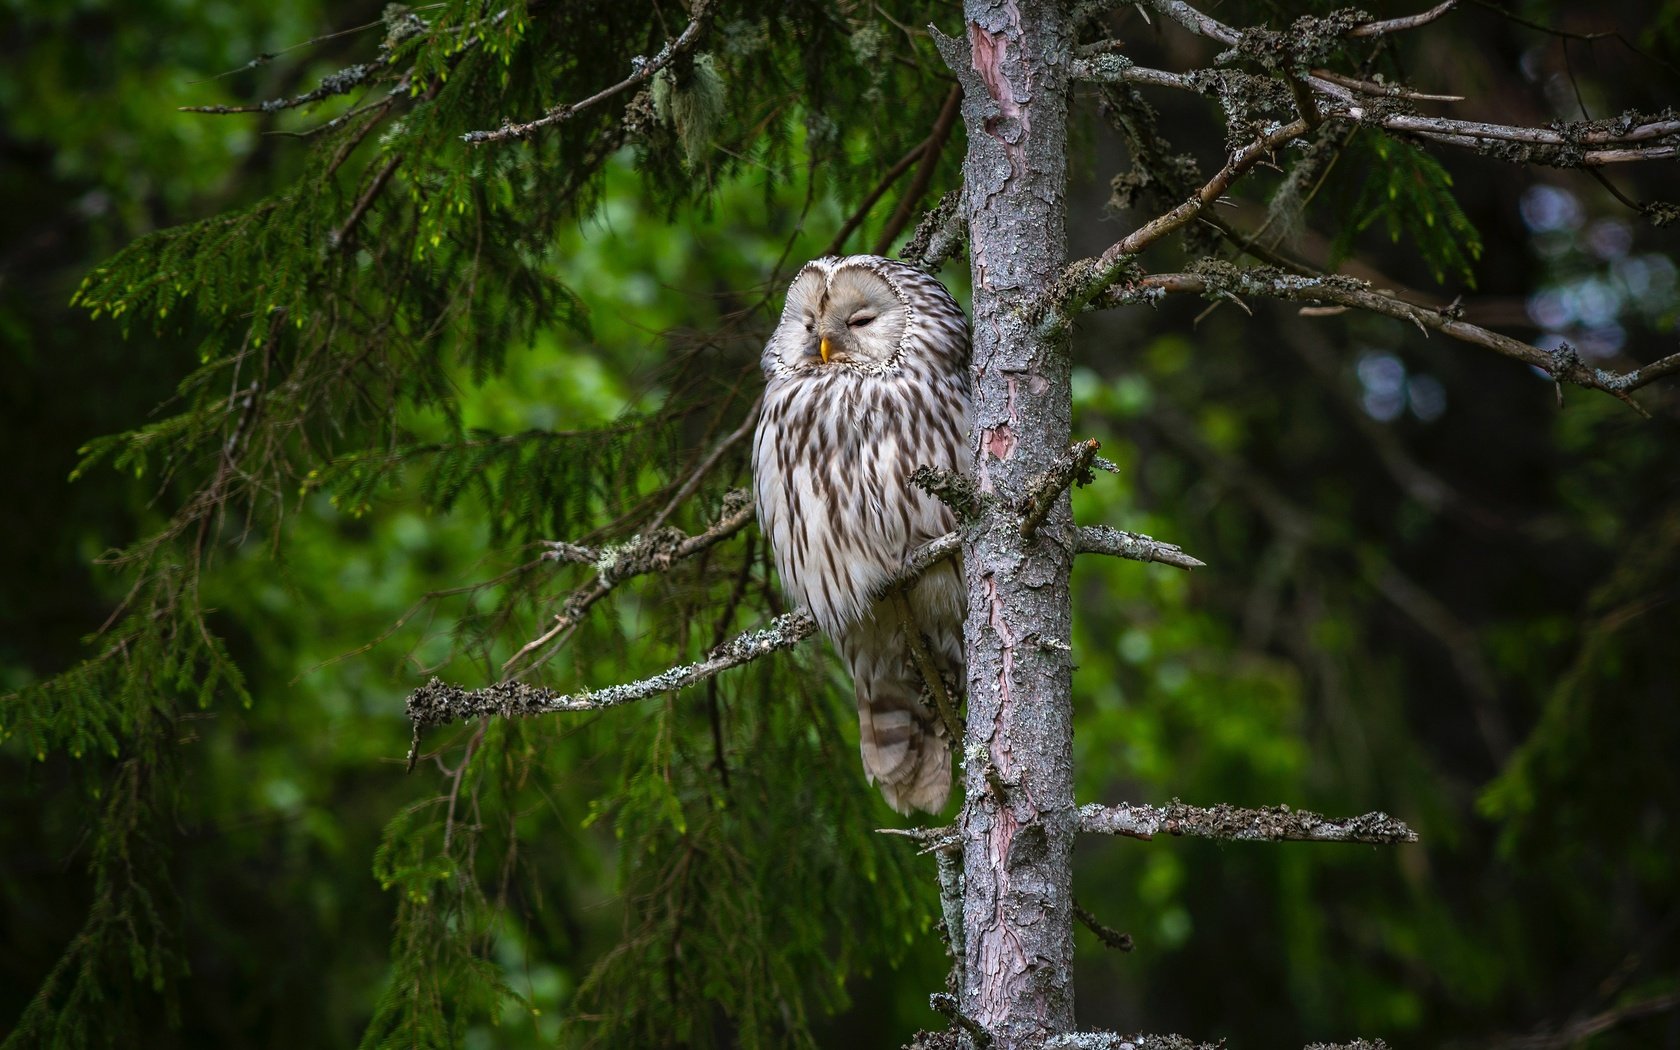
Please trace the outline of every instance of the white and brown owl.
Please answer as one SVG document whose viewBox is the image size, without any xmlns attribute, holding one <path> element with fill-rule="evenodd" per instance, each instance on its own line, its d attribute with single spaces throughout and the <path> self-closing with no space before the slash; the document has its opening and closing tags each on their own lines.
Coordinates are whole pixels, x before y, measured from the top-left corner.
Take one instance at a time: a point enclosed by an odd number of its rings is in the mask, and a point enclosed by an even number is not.
<svg viewBox="0 0 1680 1050">
<path fill-rule="evenodd" d="M 918 465 L 961 471 L 970 462 L 965 446 L 971 410 L 968 371 L 971 332 L 963 311 L 939 281 L 908 266 L 873 255 L 812 260 L 793 279 L 780 320 L 761 357 L 767 392 L 755 438 L 754 467 L 758 517 L 789 598 L 807 607 L 835 643 L 855 682 L 864 769 L 896 811 L 939 811 L 946 803 L 951 785 L 951 756 L 943 722 L 921 699 L 921 681 L 901 622 L 881 587 L 913 548 L 955 528 L 952 511 L 908 482 Z M 916 624 L 947 681 L 963 683 L 963 591 L 959 568 L 949 560 L 924 575 L 907 597 Z"/>
</svg>

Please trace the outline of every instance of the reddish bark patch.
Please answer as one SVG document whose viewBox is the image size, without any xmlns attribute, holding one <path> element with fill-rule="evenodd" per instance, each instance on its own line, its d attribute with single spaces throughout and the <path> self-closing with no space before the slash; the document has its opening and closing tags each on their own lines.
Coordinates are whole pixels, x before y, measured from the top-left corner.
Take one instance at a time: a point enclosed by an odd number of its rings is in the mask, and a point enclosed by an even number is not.
<svg viewBox="0 0 1680 1050">
<path fill-rule="evenodd" d="M 970 23 L 969 30 L 973 66 L 998 108 L 998 113 L 987 117 L 982 123 L 985 131 L 999 142 L 1009 159 L 1012 175 L 1026 171 L 1024 142 L 1031 120 L 1021 104 L 1014 86 L 1002 69 L 1008 50 L 1007 36 L 993 33 L 975 23 Z"/>
</svg>

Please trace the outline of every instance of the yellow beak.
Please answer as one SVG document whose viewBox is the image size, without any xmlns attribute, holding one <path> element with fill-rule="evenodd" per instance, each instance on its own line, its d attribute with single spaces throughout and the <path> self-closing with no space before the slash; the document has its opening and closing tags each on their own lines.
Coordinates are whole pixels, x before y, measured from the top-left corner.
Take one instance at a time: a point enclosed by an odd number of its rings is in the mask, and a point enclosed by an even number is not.
<svg viewBox="0 0 1680 1050">
<path fill-rule="evenodd" d="M 819 350 L 822 362 L 826 364 L 828 362 L 830 354 L 829 347 L 829 343 L 825 335 L 820 341 Z"/>
</svg>

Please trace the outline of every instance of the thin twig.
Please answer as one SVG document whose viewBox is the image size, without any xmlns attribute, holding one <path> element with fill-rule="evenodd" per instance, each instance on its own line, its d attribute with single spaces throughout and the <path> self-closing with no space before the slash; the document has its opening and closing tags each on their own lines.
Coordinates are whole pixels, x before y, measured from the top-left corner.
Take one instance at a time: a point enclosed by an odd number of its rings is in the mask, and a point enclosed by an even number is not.
<svg viewBox="0 0 1680 1050">
<path fill-rule="evenodd" d="M 596 580 L 567 598 L 549 629 L 514 653 L 502 666 L 504 676 L 519 662 L 580 622 L 587 611 L 613 591 L 621 583 L 637 576 L 664 570 L 679 561 L 685 560 L 740 532 L 755 519 L 755 503 L 742 489 L 726 496 L 723 517 L 695 536 L 684 536 L 678 529 L 658 528 L 644 531 L 622 545 L 601 549 L 559 541 L 550 541 L 545 557 L 560 561 L 597 563 Z"/>
<path fill-rule="evenodd" d="M 375 175 L 372 181 L 355 203 L 351 211 L 342 224 L 329 235 L 329 245 L 334 248 L 343 246 L 403 160 L 403 154 L 393 154 Z"/>
<path fill-rule="evenodd" d="M 738 427 L 719 442 L 700 463 L 666 504 L 646 526 L 647 531 L 658 528 L 691 496 L 726 452 L 754 430 L 763 404 L 763 396 L 761 392 Z"/>
<path fill-rule="evenodd" d="M 1680 992 L 1674 992 L 1620 1006 L 1569 1024 L 1556 1031 L 1504 1038 L 1491 1044 L 1499 1050 L 1562 1050 L 1580 1045 L 1592 1037 L 1630 1021 L 1651 1017 L 1680 1008 Z"/>
<path fill-rule="evenodd" d="M 1107 947 L 1123 952 L 1130 952 L 1135 949 L 1133 939 L 1129 933 L 1120 932 L 1100 922 L 1095 916 L 1075 899 L 1072 903 L 1073 916 L 1084 925 Z"/>
<path fill-rule="evenodd" d="M 1445 0 L 1429 10 L 1419 14 L 1359 25 L 1348 31 L 1347 36 L 1355 38 L 1369 38 L 1420 27 L 1438 19 L 1456 6 L 1456 0 Z"/>
<path fill-rule="evenodd" d="M 961 1012 L 956 997 L 946 993 L 936 993 L 930 996 L 929 1004 L 932 1009 L 948 1018 L 952 1022 L 966 1031 L 970 1035 L 977 1050 L 986 1050 L 993 1045 L 993 1037 L 976 1021 Z"/>
<path fill-rule="evenodd" d="M 926 193 L 938 164 L 938 159 L 959 114 L 962 91 L 960 85 L 952 85 L 931 132 L 921 146 L 921 161 L 910 185 L 878 238 L 873 250 L 876 255 L 884 255 L 908 224 L 916 205 Z"/>
<path fill-rule="evenodd" d="M 1329 303 L 1357 308 L 1407 321 L 1424 330 L 1434 330 L 1537 367 L 1558 381 L 1607 392 L 1643 412 L 1627 394 L 1664 377 L 1680 373 L 1680 353 L 1672 354 L 1626 373 L 1616 373 L 1585 364 L 1568 345 L 1549 351 L 1461 320 L 1454 311 L 1422 307 L 1374 290 L 1355 279 L 1337 275 L 1308 278 L 1262 268 L 1232 271 L 1229 283 L 1240 293 L 1303 302 Z M 1176 273 L 1140 276 L 1122 288 L 1110 289 L 1101 301 L 1102 305 L 1147 301 L 1152 293 L 1204 293 L 1226 279 L 1205 274 Z"/>
<path fill-rule="evenodd" d="M 954 743 L 963 739 L 963 726 L 957 714 L 941 673 L 927 648 L 908 601 L 904 588 L 900 587 L 892 591 L 892 600 L 910 652 L 948 735 L 947 742 Z"/>
</svg>

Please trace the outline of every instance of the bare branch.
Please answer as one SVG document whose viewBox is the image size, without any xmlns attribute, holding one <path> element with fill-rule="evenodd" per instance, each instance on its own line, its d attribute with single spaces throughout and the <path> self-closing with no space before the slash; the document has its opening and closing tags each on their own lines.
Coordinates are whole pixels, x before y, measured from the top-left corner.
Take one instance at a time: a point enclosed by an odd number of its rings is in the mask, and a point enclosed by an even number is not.
<svg viewBox="0 0 1680 1050">
<path fill-rule="evenodd" d="M 323 77 L 316 88 L 295 96 L 267 100 L 259 103 L 230 106 L 226 105 L 178 106 L 176 111 L 215 115 L 259 113 L 275 113 L 348 93 L 373 79 L 374 75 L 389 66 L 391 60 L 388 56 L 378 61 L 355 64 Z"/>
<path fill-rule="evenodd" d="M 1465 96 L 1420 92 L 1395 82 L 1376 82 L 1362 79 L 1327 69 L 1316 68 L 1311 71 L 1312 77 L 1327 81 L 1355 92 L 1376 97 L 1401 98 L 1416 101 L 1460 102 L 1465 100 Z"/>
<path fill-rule="evenodd" d="M 1363 24 L 1351 29 L 1347 35 L 1356 38 L 1368 38 L 1411 29 L 1426 25 L 1445 14 L 1456 6 L 1456 0 L 1443 0 L 1443 2 L 1428 10 L 1419 14 Z"/>
<path fill-rule="evenodd" d="M 972 1038 L 974 1046 L 979 1050 L 986 1050 L 993 1045 L 993 1038 L 979 1023 L 961 1012 L 956 997 L 946 993 L 936 993 L 930 996 L 929 1004 L 931 1008 L 940 1013 L 967 1032 Z"/>
<path fill-rule="evenodd" d="M 756 425 L 763 402 L 762 391 L 755 400 L 741 424 L 717 444 L 700 463 L 648 525 L 649 529 L 659 527 L 694 493 L 716 464 L 729 449 L 752 433 Z"/>
<path fill-rule="evenodd" d="M 912 237 L 900 253 L 900 259 L 929 273 L 936 273 L 945 262 L 960 251 L 966 230 L 960 206 L 962 190 L 952 190 L 943 195 L 924 215 Z"/>
<path fill-rule="evenodd" d="M 1183 552 L 1178 546 L 1156 540 L 1148 536 L 1124 531 L 1107 526 L 1078 526 L 1075 531 L 1075 554 L 1104 554 L 1142 562 L 1165 564 L 1188 570 L 1205 567 L 1206 563 Z"/>
<path fill-rule="evenodd" d="M 1215 19 L 1200 12 L 1182 0 L 1150 0 L 1150 5 L 1194 34 L 1207 37 L 1232 47 L 1239 42 L 1239 33 Z"/>
<path fill-rule="evenodd" d="M 1423 93 L 1397 84 L 1380 84 L 1324 69 L 1315 69 L 1299 82 L 1311 88 L 1322 118 L 1350 121 L 1479 151 L 1502 160 L 1543 163 L 1563 167 L 1591 167 L 1680 156 L 1680 119 L 1632 117 L 1564 124 L 1554 128 L 1536 128 L 1385 111 L 1363 104 L 1362 98 L 1397 98 L 1422 101 L 1463 101 L 1461 96 Z M 1072 74 L 1075 78 L 1100 83 L 1161 86 L 1205 95 L 1217 90 L 1204 78 L 1133 65 L 1124 55 L 1107 53 L 1074 60 Z"/>
<path fill-rule="evenodd" d="M 416 739 L 407 759 L 411 770 L 418 754 L 418 736 L 425 728 L 490 715 L 509 717 L 568 711 L 598 710 L 667 693 L 701 682 L 729 669 L 781 650 L 790 648 L 817 632 L 816 622 L 803 609 L 776 618 L 769 628 L 745 633 L 722 646 L 706 659 L 666 670 L 657 675 L 635 682 L 567 695 L 509 680 L 477 690 L 468 690 L 433 679 L 408 697 L 406 708 Z"/>
<path fill-rule="evenodd" d="M 1173 1034 L 1161 1035 L 1139 1033 L 1124 1036 L 1113 1032 L 1094 1031 L 1060 1035 L 1046 1042 L 1044 1050 L 1224 1050 L 1223 1042 L 1216 1044 L 1200 1043 L 1183 1036 Z"/>
<path fill-rule="evenodd" d="M 1158 216 L 1109 247 L 1099 258 L 1081 260 L 1068 266 L 1060 279 L 1048 291 L 1047 300 L 1040 304 L 1047 326 L 1060 328 L 1121 277 L 1130 261 L 1155 242 L 1190 223 L 1220 198 L 1232 183 L 1276 149 L 1312 130 L 1312 120 L 1302 117 L 1254 140 L 1236 151 L 1226 165 L 1188 199 L 1164 214 Z"/>
<path fill-rule="evenodd" d="M 876 833 L 912 839 L 921 844 L 918 854 L 943 853 L 960 855 L 962 846 L 961 835 L 955 827 L 947 825 L 938 827 L 884 828 L 877 828 Z"/>
<path fill-rule="evenodd" d="M 1492 1045 L 1502 1050 L 1563 1050 L 1580 1045 L 1587 1040 L 1624 1023 L 1680 1009 L 1680 992 L 1674 992 L 1612 1008 L 1596 1015 L 1571 1023 L 1555 1031 L 1510 1037 L 1495 1041 Z"/>
<path fill-rule="evenodd" d="M 1450 100 L 1391 89 L 1316 69 L 1304 80 L 1315 92 L 1336 101 L 1337 105 L 1320 107 L 1324 118 L 1347 120 L 1469 148 L 1503 160 L 1568 167 L 1595 166 L 1680 156 L 1680 121 L 1669 116 L 1643 117 L 1633 113 L 1609 120 L 1580 122 L 1548 128 L 1532 128 L 1381 111 L 1359 104 L 1359 95 Z M 1074 75 L 1083 79 L 1157 85 L 1201 92 L 1209 90 L 1208 82 L 1195 77 L 1133 67 L 1123 56 L 1098 53 L 1075 59 Z M 1151 0 L 1151 5 L 1192 32 L 1234 48 L 1245 34 L 1177 0 Z M 1359 26 L 1349 31 L 1349 36 L 1373 36 L 1425 24 L 1450 10 L 1451 3 L 1443 3 L 1422 14 Z"/>
<path fill-rule="evenodd" d="M 1094 480 L 1090 465 L 1101 445 L 1096 439 L 1088 439 L 1072 445 L 1050 468 L 1033 480 L 1028 492 L 1022 499 L 1023 520 L 1019 531 L 1023 539 L 1031 540 L 1063 491 L 1076 484 L 1083 486 Z"/>
<path fill-rule="evenodd" d="M 691 51 L 699 39 L 709 14 L 712 0 L 694 0 L 691 20 L 676 39 L 668 41 L 652 59 L 639 56 L 632 62 L 633 72 L 625 79 L 579 102 L 551 107 L 544 115 L 526 123 L 516 124 L 506 121 L 496 130 L 466 132 L 461 137 L 464 142 L 473 145 L 517 139 L 521 141 L 542 128 L 561 123 L 605 100 L 649 80 L 681 55 Z"/>
<path fill-rule="evenodd" d="M 1075 900 L 1071 903 L 1074 917 L 1083 924 L 1107 947 L 1123 952 L 1134 951 L 1134 942 L 1130 934 L 1118 931 L 1100 922 L 1094 915 Z"/>
<path fill-rule="evenodd" d="M 419 737 L 426 728 L 484 716 L 524 716 L 555 712 L 598 710 L 667 693 L 710 679 L 726 670 L 794 646 L 817 632 L 816 621 L 802 609 L 777 617 L 768 628 L 746 632 L 714 649 L 704 660 L 671 668 L 640 681 L 569 694 L 508 680 L 477 690 L 469 690 L 434 679 L 410 695 L 405 706 L 415 733 L 409 756 L 409 769 L 417 758 Z M 956 553 L 961 547 L 961 533 L 951 532 L 920 546 L 906 558 L 903 568 L 886 582 L 882 593 L 917 578 L 932 565 Z M 751 503 L 743 509 L 750 518 Z"/>
<path fill-rule="evenodd" d="M 375 175 L 368 186 L 355 203 L 351 211 L 342 224 L 329 235 L 329 246 L 336 248 L 344 245 L 403 160 L 403 155 L 399 153 L 391 156 Z"/>
<path fill-rule="evenodd" d="M 904 588 L 900 587 L 892 591 L 892 601 L 909 649 L 929 695 L 948 735 L 948 743 L 962 740 L 963 727 L 941 673 L 931 656 L 909 604 Z"/>
<path fill-rule="evenodd" d="M 1332 820 L 1312 812 L 1283 806 L 1248 809 L 1221 804 L 1213 807 L 1194 807 L 1175 801 L 1165 806 L 1124 804 L 1112 806 L 1089 804 L 1079 807 L 1080 830 L 1087 833 L 1117 835 L 1149 840 L 1159 833 L 1233 841 L 1310 841 L 1391 844 L 1417 841 L 1417 835 L 1404 823 L 1379 811 L 1344 820 Z"/>
<path fill-rule="evenodd" d="M 1241 294 L 1312 303 L 1326 303 L 1357 308 L 1407 321 L 1424 330 L 1434 330 L 1515 359 L 1539 369 L 1557 381 L 1603 391 L 1639 409 L 1627 394 L 1656 380 L 1680 372 L 1680 353 L 1672 354 L 1627 373 L 1616 373 L 1585 364 L 1568 344 L 1549 351 L 1459 319 L 1455 310 L 1425 308 L 1371 289 L 1365 282 L 1339 275 L 1305 277 L 1265 268 L 1219 272 L 1160 274 L 1138 277 L 1122 288 L 1110 289 L 1101 301 L 1103 305 L 1149 301 L 1152 293 L 1185 292 L 1205 294 L 1218 285 Z"/>
<path fill-rule="evenodd" d="M 873 250 L 875 255 L 884 255 L 909 222 L 916 205 L 927 192 L 940 155 L 953 127 L 960 109 L 962 93 L 960 85 L 953 85 L 928 137 L 922 144 L 919 165 L 909 187 L 878 238 Z"/>
<path fill-rule="evenodd" d="M 908 480 L 913 485 L 939 500 L 954 511 L 959 521 L 964 522 L 970 521 L 977 517 L 981 509 L 982 497 L 972 476 L 958 471 L 949 470 L 923 465 L 913 471 Z"/>
<path fill-rule="evenodd" d="M 1075 80 L 1095 83 L 1144 85 L 1166 87 L 1199 93 L 1203 90 L 1191 76 L 1136 65 L 1126 55 L 1110 52 L 1104 52 L 1074 59 L 1070 71 L 1070 77 Z"/>
<path fill-rule="evenodd" d="M 550 628 L 514 653 L 501 667 L 504 675 L 521 661 L 579 623 L 591 607 L 603 599 L 621 583 L 636 576 L 669 569 L 675 563 L 693 556 L 744 529 L 755 518 L 755 503 L 745 490 L 734 490 L 725 497 L 722 517 L 701 533 L 691 537 L 674 528 L 654 528 L 638 534 L 624 544 L 598 549 L 562 541 L 550 541 L 545 558 L 573 563 L 592 562 L 598 567 L 595 581 L 567 597 Z"/>
<path fill-rule="evenodd" d="M 1224 1050 L 1226 1045 L 1223 1040 L 1213 1044 L 1197 1042 L 1184 1036 L 1173 1034 L 1162 1035 L 1143 1033 L 1126 1035 L 1110 1032 L 1095 1031 L 1060 1035 L 1052 1038 L 1044 1044 L 1045 1050 Z M 1388 1050 L 1388 1045 L 1381 1040 L 1356 1039 L 1350 1042 L 1334 1044 L 1315 1043 L 1308 1046 L 1305 1050 Z"/>
</svg>

